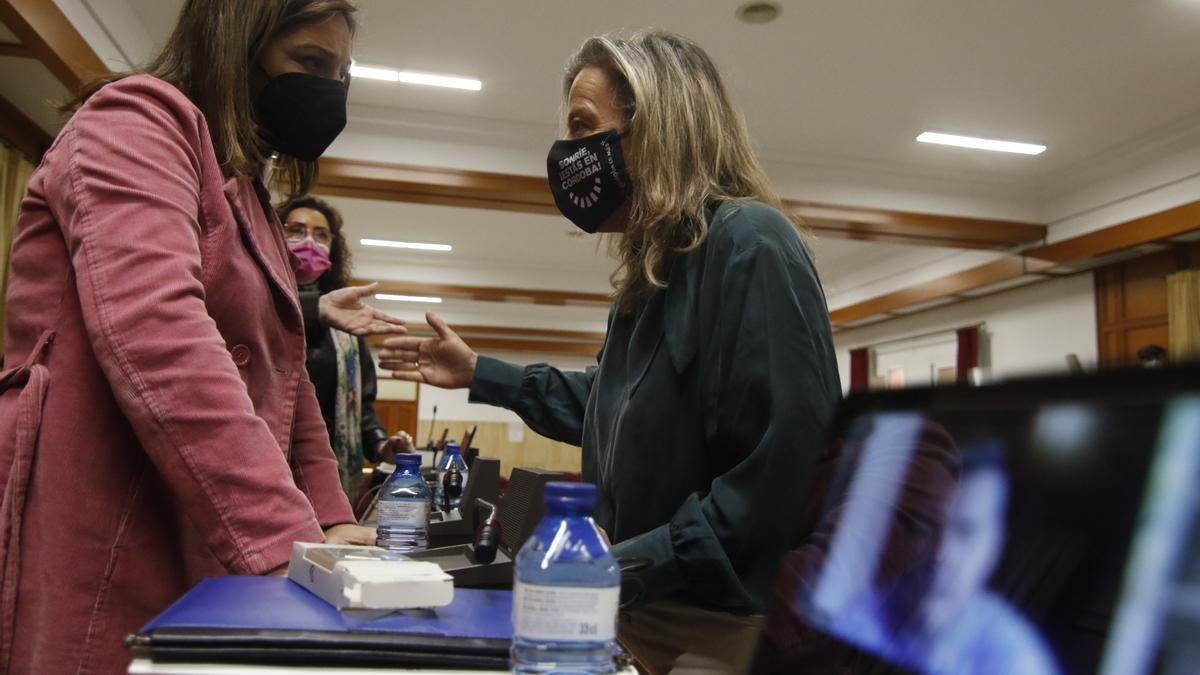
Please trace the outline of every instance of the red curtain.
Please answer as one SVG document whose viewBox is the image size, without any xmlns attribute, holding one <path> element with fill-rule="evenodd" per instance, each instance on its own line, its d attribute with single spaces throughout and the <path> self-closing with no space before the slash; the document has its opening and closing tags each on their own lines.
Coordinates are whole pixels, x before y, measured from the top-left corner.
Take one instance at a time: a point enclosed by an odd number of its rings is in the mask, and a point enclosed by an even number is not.
<svg viewBox="0 0 1200 675">
<path fill-rule="evenodd" d="M 957 345 L 956 376 L 958 382 L 965 383 L 969 381 L 970 371 L 979 365 L 979 327 L 957 329 Z"/>
<path fill-rule="evenodd" d="M 850 351 L 850 391 L 866 390 L 869 383 L 869 348 L 858 348 Z"/>
</svg>

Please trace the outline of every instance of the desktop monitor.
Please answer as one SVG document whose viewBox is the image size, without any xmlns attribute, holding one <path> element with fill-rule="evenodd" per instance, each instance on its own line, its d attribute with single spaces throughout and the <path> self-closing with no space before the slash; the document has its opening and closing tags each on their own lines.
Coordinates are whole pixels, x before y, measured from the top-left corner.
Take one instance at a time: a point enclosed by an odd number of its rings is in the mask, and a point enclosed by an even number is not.
<svg viewBox="0 0 1200 675">
<path fill-rule="evenodd" d="M 1200 540 L 1196 486 L 1200 478 L 1200 371 L 1181 369 L 1039 379 L 975 388 L 961 387 L 862 394 L 845 400 L 812 488 L 812 505 L 795 532 L 796 546 L 784 559 L 753 671 L 759 673 L 874 673 L 1070 675 L 1194 672 L 1200 639 Z"/>
</svg>

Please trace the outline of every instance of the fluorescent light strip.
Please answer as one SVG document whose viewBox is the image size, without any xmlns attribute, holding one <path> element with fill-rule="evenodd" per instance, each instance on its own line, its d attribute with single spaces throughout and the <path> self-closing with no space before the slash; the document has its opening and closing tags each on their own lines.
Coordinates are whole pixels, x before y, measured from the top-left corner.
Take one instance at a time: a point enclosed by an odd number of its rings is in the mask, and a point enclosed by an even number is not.
<svg viewBox="0 0 1200 675">
<path fill-rule="evenodd" d="M 399 71 L 397 75 L 399 81 L 405 83 L 477 91 L 481 90 L 483 84 L 478 79 L 446 76 L 408 71 Z"/>
<path fill-rule="evenodd" d="M 1043 145 L 963 136 L 925 131 L 916 138 L 918 142 L 992 151 L 1032 155 L 1039 155 L 1048 148 Z"/>
<path fill-rule="evenodd" d="M 399 80 L 399 74 L 396 70 L 364 66 L 356 64 L 352 64 L 350 71 L 352 78 L 372 79 L 395 82 Z"/>
<path fill-rule="evenodd" d="M 376 294 L 374 297 L 379 300 L 401 302 L 428 303 L 438 304 L 442 302 L 442 298 L 438 297 L 414 296 L 390 294 Z"/>
<path fill-rule="evenodd" d="M 394 82 L 476 91 L 481 90 L 482 84 L 480 80 L 476 79 L 397 70 L 351 64 L 351 76 L 357 78 L 373 79 Z"/>
<path fill-rule="evenodd" d="M 447 252 L 452 251 L 452 246 L 444 244 L 419 243 L 396 241 L 371 239 L 360 239 L 360 244 L 365 246 L 380 247 Z"/>
</svg>

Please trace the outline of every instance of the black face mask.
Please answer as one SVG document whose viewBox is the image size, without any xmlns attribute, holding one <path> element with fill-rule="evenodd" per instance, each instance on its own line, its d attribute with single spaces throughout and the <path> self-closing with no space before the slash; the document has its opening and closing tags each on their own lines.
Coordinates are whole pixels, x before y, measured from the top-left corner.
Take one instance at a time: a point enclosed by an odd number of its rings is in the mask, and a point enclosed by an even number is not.
<svg viewBox="0 0 1200 675">
<path fill-rule="evenodd" d="M 273 77 L 259 94 L 255 103 L 255 119 L 259 126 L 259 134 L 272 149 L 304 161 L 315 161 L 342 131 L 347 123 L 347 91 L 345 82 L 298 72 L 292 72 Z"/>
<path fill-rule="evenodd" d="M 559 140 L 552 145 L 547 158 L 549 185 L 558 209 L 579 228 L 592 234 L 625 202 L 630 181 L 624 162 L 619 134 L 613 130 L 573 140 Z"/>
</svg>

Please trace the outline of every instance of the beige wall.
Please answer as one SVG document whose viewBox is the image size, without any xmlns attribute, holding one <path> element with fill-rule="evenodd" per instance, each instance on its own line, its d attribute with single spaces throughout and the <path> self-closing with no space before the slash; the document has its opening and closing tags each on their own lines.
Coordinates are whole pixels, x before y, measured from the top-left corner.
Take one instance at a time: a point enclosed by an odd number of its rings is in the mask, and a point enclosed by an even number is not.
<svg viewBox="0 0 1200 675">
<path fill-rule="evenodd" d="M 408 401 L 413 401 L 417 400 L 418 392 L 418 387 L 416 383 L 391 379 L 388 377 L 377 377 L 377 399 L 385 400 Z"/>
<path fill-rule="evenodd" d="M 495 457 L 501 459 L 501 474 L 507 476 L 514 466 L 538 468 L 579 473 L 581 464 L 579 447 L 553 441 L 535 433 L 521 422 L 512 424 L 520 431 L 521 441 L 510 440 L 510 422 L 492 422 L 438 421 L 435 432 L 435 440 L 440 437 L 443 429 L 449 428 L 449 439 L 461 440 L 471 426 L 478 424 L 478 429 L 473 446 L 479 448 L 481 456 Z M 422 419 L 419 424 L 420 434 L 419 444 L 428 441 L 429 419 Z"/>
</svg>

